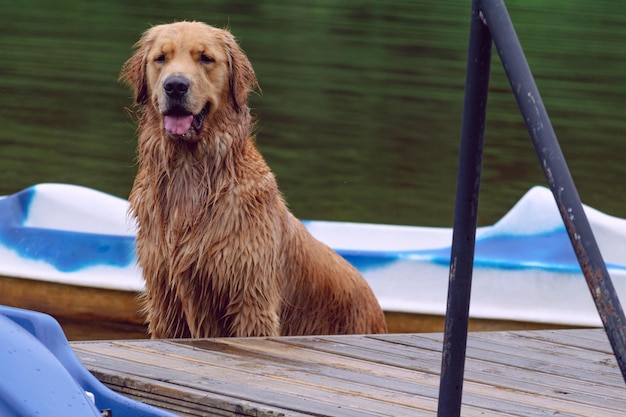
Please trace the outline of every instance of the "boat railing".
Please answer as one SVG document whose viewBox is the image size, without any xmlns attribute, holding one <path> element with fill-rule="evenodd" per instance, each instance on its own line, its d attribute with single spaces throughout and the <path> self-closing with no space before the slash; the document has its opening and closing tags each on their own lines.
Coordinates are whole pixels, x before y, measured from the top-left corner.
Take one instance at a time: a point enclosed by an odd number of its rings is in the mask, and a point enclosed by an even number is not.
<svg viewBox="0 0 626 417">
<path fill-rule="evenodd" d="M 475 242 L 480 182 L 492 43 L 495 47 L 503 65 L 540 162 L 608 337 L 623 377 L 626 382 L 626 334 L 624 313 L 580 200 L 579 196 L 507 10 L 503 0 L 473 0 L 472 5 L 463 115 L 457 185 L 446 316 L 445 322 L 438 410 L 438 417 L 459 416 L 461 408 Z"/>
</svg>

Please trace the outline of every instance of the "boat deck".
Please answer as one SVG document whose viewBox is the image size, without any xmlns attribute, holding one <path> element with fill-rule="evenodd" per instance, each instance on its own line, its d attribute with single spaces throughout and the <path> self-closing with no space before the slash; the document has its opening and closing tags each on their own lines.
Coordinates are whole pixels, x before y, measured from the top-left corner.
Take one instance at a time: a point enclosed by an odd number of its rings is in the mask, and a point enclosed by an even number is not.
<svg viewBox="0 0 626 417">
<path fill-rule="evenodd" d="M 184 416 L 396 416 L 436 416 L 441 356 L 442 334 L 389 334 L 377 336 L 346 336 L 189 340 L 162 341 L 148 340 L 73 342 L 72 347 L 85 366 L 107 385 L 116 391 Z M 626 388 L 605 333 L 600 329 L 469 333 L 462 416 L 624 416 L 626 412 Z"/>
</svg>

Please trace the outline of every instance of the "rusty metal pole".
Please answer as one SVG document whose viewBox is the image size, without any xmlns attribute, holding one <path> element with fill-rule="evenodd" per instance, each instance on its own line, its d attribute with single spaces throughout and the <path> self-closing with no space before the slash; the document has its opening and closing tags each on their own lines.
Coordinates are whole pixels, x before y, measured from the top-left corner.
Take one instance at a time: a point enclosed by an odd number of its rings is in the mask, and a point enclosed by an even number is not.
<svg viewBox="0 0 626 417">
<path fill-rule="evenodd" d="M 461 408 L 471 288 L 481 171 L 492 41 L 488 30 L 480 18 L 476 0 L 474 0 L 472 8 L 464 105 L 457 184 L 455 212 L 450 268 L 447 308 L 446 314 L 438 406 L 438 417 L 459 417 Z"/>
<path fill-rule="evenodd" d="M 626 321 L 624 313 L 585 213 L 577 191 L 543 103 L 503 0 L 480 0 L 481 12 L 489 29 L 527 127 L 575 252 L 602 321 L 624 379 L 626 382 Z"/>
</svg>

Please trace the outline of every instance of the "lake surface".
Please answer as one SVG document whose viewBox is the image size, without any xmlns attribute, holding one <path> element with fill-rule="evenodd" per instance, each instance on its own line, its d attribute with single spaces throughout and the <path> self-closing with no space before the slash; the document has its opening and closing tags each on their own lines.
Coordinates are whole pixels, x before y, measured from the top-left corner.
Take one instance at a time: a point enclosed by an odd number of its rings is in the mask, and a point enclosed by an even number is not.
<svg viewBox="0 0 626 417">
<path fill-rule="evenodd" d="M 293 212 L 300 218 L 440 226 L 452 225 L 471 2 L 322 0 L 314 2 L 268 1 L 176 1 L 75 1 L 53 2 L 0 0 L 0 81 L 0 196 L 40 182 L 65 182 L 88 186 L 123 197 L 128 195 L 134 175 L 135 127 L 124 108 L 131 104 L 131 92 L 116 81 L 119 69 L 132 52 L 132 45 L 149 25 L 180 20 L 199 20 L 232 30 L 255 68 L 263 92 L 250 98 L 257 118 L 257 143 L 278 178 L 279 184 Z M 506 2 L 583 201 L 609 214 L 626 218 L 626 194 L 624 190 L 626 140 L 626 3 L 613 1 L 554 0 L 550 2 L 519 0 Z M 496 54 L 492 66 L 479 222 L 487 225 L 497 220 L 534 184 L 547 184 Z"/>
</svg>

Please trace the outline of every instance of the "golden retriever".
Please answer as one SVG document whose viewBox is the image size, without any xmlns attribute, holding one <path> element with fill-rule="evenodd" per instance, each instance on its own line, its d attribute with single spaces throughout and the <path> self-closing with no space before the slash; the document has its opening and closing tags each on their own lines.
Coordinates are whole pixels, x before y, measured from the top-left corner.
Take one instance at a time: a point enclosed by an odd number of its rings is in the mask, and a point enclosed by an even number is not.
<svg viewBox="0 0 626 417">
<path fill-rule="evenodd" d="M 251 64 L 230 33 L 199 22 L 179 22 L 149 28 L 137 43 L 135 53 L 123 66 L 120 77 L 135 91 L 135 103 L 139 108 L 138 171 L 130 195 L 131 211 L 138 223 L 137 252 L 146 285 L 143 303 L 151 335 L 155 338 L 378 333 L 387 332 L 384 316 L 371 289 L 358 271 L 328 247 L 312 237 L 301 223 L 288 210 L 272 173 L 257 149 L 251 136 L 251 117 L 247 102 L 248 94 L 258 86 Z"/>
</svg>

